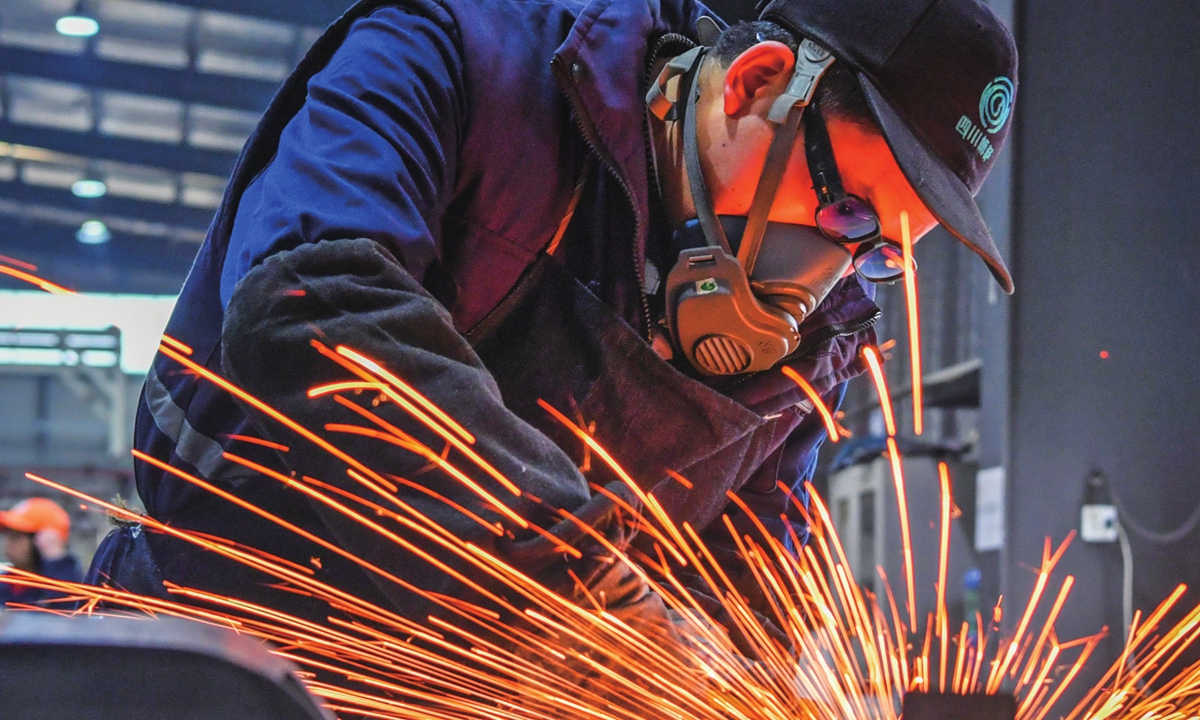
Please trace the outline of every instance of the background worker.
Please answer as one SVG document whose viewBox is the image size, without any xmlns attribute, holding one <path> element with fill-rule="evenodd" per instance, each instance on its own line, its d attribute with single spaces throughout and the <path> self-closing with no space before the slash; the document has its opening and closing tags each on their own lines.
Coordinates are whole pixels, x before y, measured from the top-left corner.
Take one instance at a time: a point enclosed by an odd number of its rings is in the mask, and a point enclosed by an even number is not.
<svg viewBox="0 0 1200 720">
<path fill-rule="evenodd" d="M 77 557 L 69 551 L 70 519 L 65 510 L 52 500 L 40 497 L 33 497 L 20 502 L 9 511 L 0 512 L 0 528 L 4 536 L 4 553 L 12 567 L 55 580 L 70 582 L 82 582 L 83 574 Z M 0 583 L 0 608 L 10 603 L 29 605 L 41 603 L 62 595 L 47 590 L 15 586 Z"/>
<path fill-rule="evenodd" d="M 826 431 L 812 403 L 778 368 L 791 366 L 836 408 L 847 380 L 863 371 L 857 350 L 874 339 L 873 281 L 895 280 L 900 211 L 909 213 L 915 238 L 940 221 L 987 261 L 1006 290 L 1012 283 L 972 200 L 1007 135 L 1017 59 L 1010 34 L 981 3 L 965 0 L 775 0 L 758 23 L 722 32 L 696 3 L 676 0 L 619 0 L 586 4 L 409 0 L 361 3 L 326 34 L 283 89 L 248 145 L 167 330 L 199 361 L 314 430 L 364 422 L 354 407 L 305 395 L 311 386 L 347 378 L 344 370 L 312 349 L 312 341 L 353 347 L 413 385 L 476 436 L 474 449 L 523 491 L 503 500 L 528 521 L 551 527 L 559 507 L 588 518 L 620 545 L 631 541 L 606 498 L 591 491 L 615 477 L 596 461 L 584 477 L 582 445 L 537 405 L 539 399 L 581 420 L 678 522 L 690 522 L 720 548 L 723 512 L 748 525 L 726 492 L 735 492 L 779 537 L 804 539 L 804 524 L 789 499 L 811 475 Z M 341 464 L 160 355 L 148 378 L 139 413 L 136 445 L 161 462 L 198 475 L 436 593 L 469 596 L 452 578 L 278 483 L 229 460 L 225 451 L 362 494 Z M 493 522 L 503 516 L 412 453 L 362 437 L 338 435 L 338 447 L 407 483 L 396 494 L 463 540 L 489 548 L 567 595 L 579 592 L 569 570 L 620 615 L 661 619 L 664 605 L 630 570 L 593 547 L 569 562 L 537 534 L 511 526 L 500 540 L 460 511 L 411 486 L 423 485 Z M 309 598 L 268 589 L 265 577 L 133 526 L 110 534 L 98 553 L 90 577 L 161 595 L 164 580 L 255 600 L 322 620 L 331 610 Z M 139 492 L 150 514 L 173 525 L 232 539 L 299 562 L 308 562 L 311 547 L 147 463 L 138 467 Z M 335 558 L 322 558 L 316 577 L 370 600 L 418 614 L 434 611 L 419 599 Z M 434 448 L 442 444 L 394 405 L 355 401 Z M 250 434 L 288 446 L 286 454 L 235 439 Z M 459 462 L 487 488 L 495 481 Z"/>
</svg>

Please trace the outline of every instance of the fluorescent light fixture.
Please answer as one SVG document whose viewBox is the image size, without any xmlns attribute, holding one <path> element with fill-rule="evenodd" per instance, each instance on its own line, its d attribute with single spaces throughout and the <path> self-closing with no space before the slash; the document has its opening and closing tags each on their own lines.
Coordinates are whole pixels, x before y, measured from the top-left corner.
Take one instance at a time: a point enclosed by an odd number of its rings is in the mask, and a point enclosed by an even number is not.
<svg viewBox="0 0 1200 720">
<path fill-rule="evenodd" d="M 74 183 L 72 187 L 72 193 L 77 197 L 90 199 L 104 197 L 107 193 L 108 189 L 105 183 L 99 180 L 89 179 L 84 179 Z"/>
<path fill-rule="evenodd" d="M 84 222 L 76 234 L 76 239 L 81 243 L 89 245 L 100 245 L 109 242 L 112 238 L 112 234 L 104 223 L 98 220 Z"/>
<path fill-rule="evenodd" d="M 99 23 L 93 18 L 85 16 L 69 15 L 58 19 L 56 23 L 56 30 L 64 36 L 86 38 L 94 36 L 99 32 Z"/>
</svg>

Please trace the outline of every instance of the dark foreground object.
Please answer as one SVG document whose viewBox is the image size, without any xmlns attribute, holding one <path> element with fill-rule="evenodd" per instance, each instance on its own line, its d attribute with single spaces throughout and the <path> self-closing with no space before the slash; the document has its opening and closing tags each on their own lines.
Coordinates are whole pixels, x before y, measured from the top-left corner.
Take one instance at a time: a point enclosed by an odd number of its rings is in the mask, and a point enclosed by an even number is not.
<svg viewBox="0 0 1200 720">
<path fill-rule="evenodd" d="M 908 693 L 904 698 L 903 714 L 904 720 L 1014 720 L 1016 713 L 1016 701 L 1012 695 L 987 695 L 979 694 L 963 695 L 928 693 Z"/>
<path fill-rule="evenodd" d="M 181 620 L 145 620 L 114 618 L 66 618 L 34 613 L 11 613 L 0 619 L 0 715 L 7 720 L 120 720 L 330 720 L 296 678 L 293 665 L 268 653 L 260 643 L 227 631 Z"/>
</svg>

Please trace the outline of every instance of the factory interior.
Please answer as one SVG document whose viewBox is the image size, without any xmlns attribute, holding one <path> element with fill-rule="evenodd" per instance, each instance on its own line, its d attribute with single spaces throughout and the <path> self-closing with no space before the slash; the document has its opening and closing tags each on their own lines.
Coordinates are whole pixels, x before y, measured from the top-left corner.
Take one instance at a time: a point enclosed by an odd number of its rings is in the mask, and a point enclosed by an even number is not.
<svg viewBox="0 0 1200 720">
<path fill-rule="evenodd" d="M 825 443 L 813 481 L 844 548 L 848 572 L 861 588 L 883 598 L 885 575 L 898 592 L 906 571 L 915 577 L 914 616 L 924 617 L 943 602 L 953 628 L 977 615 L 1003 632 L 1023 630 L 1022 604 L 1045 580 L 1037 573 L 1046 549 L 1070 540 L 1054 570 L 1052 596 L 1067 575 L 1074 587 L 1053 628 L 1061 642 L 1107 632 L 1050 718 L 1063 715 L 1123 657 L 1126 635 L 1180 586 L 1187 586 L 1161 622 L 1170 627 L 1200 602 L 1200 288 L 1200 244 L 1185 226 L 1200 209 L 1200 92 L 1200 8 L 1186 1 L 985 0 L 1013 33 L 1020 53 L 1020 80 L 1008 144 L 976 199 L 1016 285 L 1007 296 L 972 252 L 939 227 L 918 243 L 921 382 L 914 385 L 905 283 L 878 286 L 878 335 L 897 431 L 891 437 L 870 375 L 852 379 L 835 421 L 845 430 L 839 443 Z M 134 430 L 138 399 L 173 308 L 243 148 L 278 89 L 329 25 L 348 9 L 348 0 L 0 0 L 0 261 L 14 273 L 0 274 L 0 512 L 33 497 L 50 498 L 70 515 L 69 549 L 84 569 L 117 520 L 74 496 L 37 483 L 28 473 L 137 513 L 144 508 L 134 478 Z M 944 462 L 954 487 L 945 580 L 939 588 L 939 468 Z M 900 526 L 889 446 L 901 450 L 907 487 L 908 528 Z M 726 22 L 753 19 L 755 0 L 712 0 L 706 4 Z M 1194 646 L 1172 659 L 1172 674 L 1200 659 Z M 920 394 L 923 432 L 914 432 L 914 399 Z M 33 275 L 70 295 L 30 286 Z"/>
</svg>

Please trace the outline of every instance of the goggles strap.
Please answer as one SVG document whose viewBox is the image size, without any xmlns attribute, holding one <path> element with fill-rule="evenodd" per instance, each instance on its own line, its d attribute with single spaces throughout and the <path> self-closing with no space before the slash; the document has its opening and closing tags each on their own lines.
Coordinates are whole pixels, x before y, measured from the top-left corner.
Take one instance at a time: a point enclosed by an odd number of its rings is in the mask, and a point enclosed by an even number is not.
<svg viewBox="0 0 1200 720">
<path fill-rule="evenodd" d="M 809 170 L 820 205 L 825 206 L 832 203 L 845 193 L 836 166 L 826 124 L 818 106 L 814 105 L 811 111 L 804 116 L 806 155 Z"/>
<path fill-rule="evenodd" d="M 699 94 L 699 69 L 702 63 L 698 59 L 683 81 L 687 89 L 687 100 L 684 115 L 684 157 L 691 195 L 703 234 L 709 245 L 720 247 L 726 254 L 733 254 L 723 227 L 716 216 L 712 201 L 703 175 L 698 144 L 697 117 L 696 107 Z"/>
</svg>

